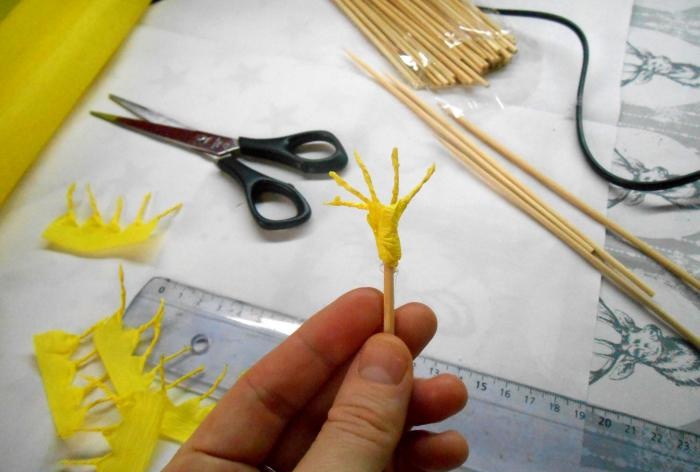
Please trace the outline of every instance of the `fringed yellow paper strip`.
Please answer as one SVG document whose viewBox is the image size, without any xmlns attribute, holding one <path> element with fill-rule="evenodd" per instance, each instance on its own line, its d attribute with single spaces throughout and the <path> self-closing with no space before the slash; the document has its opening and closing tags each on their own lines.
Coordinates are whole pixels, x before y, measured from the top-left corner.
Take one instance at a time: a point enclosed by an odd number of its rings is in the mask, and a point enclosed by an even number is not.
<svg viewBox="0 0 700 472">
<path fill-rule="evenodd" d="M 334 172 L 328 173 L 337 184 L 359 199 L 360 202 L 344 201 L 338 196 L 326 204 L 336 206 L 345 206 L 367 211 L 367 221 L 373 232 L 375 239 L 379 257 L 384 262 L 384 331 L 394 333 L 393 280 L 393 275 L 401 257 L 401 246 L 398 231 L 399 220 L 408 204 L 434 173 L 435 165 L 430 166 L 422 180 L 405 197 L 399 198 L 399 171 L 398 150 L 394 148 L 391 156 L 394 176 L 391 200 L 389 204 L 383 204 L 378 198 L 370 175 L 364 163 L 356 151 L 355 159 L 362 172 L 364 180 L 370 193 L 368 198 Z"/>
<path fill-rule="evenodd" d="M 149 464 L 159 436 L 159 432 L 165 408 L 164 394 L 158 391 L 136 391 L 129 396 L 123 397 L 113 396 L 112 399 L 121 417 L 121 421 L 115 425 L 91 429 L 103 434 L 111 449 L 108 453 L 102 456 L 84 459 L 69 459 L 61 462 L 66 465 L 87 465 L 94 466 L 98 472 L 143 472 Z"/>
<path fill-rule="evenodd" d="M 186 380 L 204 371 L 203 367 L 196 368 L 171 383 L 165 383 L 164 364 L 188 351 L 188 346 L 169 356 L 162 356 L 158 365 L 153 370 L 145 371 L 145 364 L 158 339 L 164 312 L 163 301 L 150 321 L 134 329 L 123 325 L 126 297 L 123 270 L 119 267 L 120 305 L 115 312 L 80 335 L 76 335 L 59 331 L 51 331 L 34 336 L 35 352 L 52 416 L 59 436 L 65 438 L 79 431 L 101 432 L 111 447 L 111 451 L 105 455 L 83 459 L 70 459 L 62 462 L 66 465 L 87 465 L 95 467 L 99 472 L 141 472 L 148 466 L 157 441 L 161 438 L 185 442 L 213 408 L 214 404 L 202 404 L 218 387 L 227 372 L 225 368 L 207 392 L 177 404 L 171 401 L 167 392 Z M 87 413 L 92 407 L 109 402 L 116 407 L 121 417 L 117 424 L 89 429 L 85 426 Z M 87 382 L 84 386 L 75 385 L 74 381 L 79 370 L 92 360 L 100 360 L 107 373 L 101 378 L 86 378 Z M 154 333 L 142 355 L 134 354 L 144 334 L 151 327 Z M 87 348 L 90 334 L 95 348 L 78 359 L 73 358 L 78 350 Z M 85 402 L 85 397 L 98 387 L 106 394 L 90 402 Z M 159 384 L 155 379 L 156 372 L 160 372 Z M 108 379 L 114 388 L 107 386 Z"/>
<path fill-rule="evenodd" d="M 57 433 L 60 437 L 65 439 L 80 429 L 83 425 L 85 418 L 90 406 L 83 403 L 85 398 L 95 387 L 95 382 L 80 387 L 74 384 L 78 370 L 93 357 L 94 351 L 79 359 L 72 358 L 85 338 L 90 334 L 91 329 L 81 335 L 55 330 L 39 334 L 34 336 L 34 345 L 37 362 L 49 406 Z"/>
<path fill-rule="evenodd" d="M 161 435 L 177 442 L 184 443 L 192 434 L 214 407 L 214 403 L 202 406 L 202 402 L 213 394 L 223 380 L 227 372 L 226 366 L 221 373 L 216 379 L 211 387 L 203 394 L 185 401 L 176 405 L 168 400 L 161 427 Z M 167 388 L 171 388 L 182 380 L 178 379 Z"/>
<path fill-rule="evenodd" d="M 187 379 L 203 371 L 201 367 L 193 370 L 168 385 L 164 377 L 164 365 L 167 359 L 163 356 L 156 369 L 160 372 L 160 387 L 133 392 L 125 396 L 120 396 L 110 393 L 104 384 L 100 384 L 120 412 L 121 419 L 117 424 L 104 427 L 89 429 L 102 433 L 111 448 L 110 452 L 101 456 L 82 459 L 69 459 L 61 462 L 66 465 L 90 465 L 95 467 L 98 472 L 139 472 L 145 470 L 149 463 L 158 439 L 163 437 L 180 442 L 186 441 L 209 412 L 213 409 L 214 405 L 200 406 L 201 402 L 215 390 L 223 379 L 226 370 L 218 377 L 208 392 L 175 406 L 168 396 L 167 391 Z"/>
<path fill-rule="evenodd" d="M 157 341 L 160 333 L 160 326 L 164 312 L 164 306 L 162 302 L 154 316 L 147 322 L 137 328 L 130 328 L 123 325 L 123 319 L 126 295 L 123 270 L 120 265 L 119 271 L 120 293 L 120 306 L 114 314 L 105 319 L 97 325 L 94 331 L 93 340 L 98 354 L 117 393 L 122 396 L 147 389 L 151 384 L 155 376 L 155 371 L 144 372 L 145 363 Z M 139 355 L 134 354 L 144 332 L 151 327 L 153 328 L 153 336 L 148 346 L 143 354 Z"/>
<path fill-rule="evenodd" d="M 43 233 L 43 237 L 55 247 L 68 252 L 84 255 L 97 255 L 103 252 L 143 242 L 148 239 L 155 230 L 159 221 L 169 214 L 179 211 L 183 204 L 175 205 L 147 221 L 142 220 L 151 196 L 149 192 L 144 198 L 135 220 L 123 229 L 120 223 L 121 214 L 123 206 L 123 199 L 119 197 L 115 211 L 109 222 L 104 222 L 91 188 L 87 185 L 87 192 L 89 197 L 92 214 L 83 223 L 79 223 L 77 219 L 73 197 L 76 185 L 72 183 L 66 192 L 67 206 L 67 211 L 51 223 Z"/>
</svg>

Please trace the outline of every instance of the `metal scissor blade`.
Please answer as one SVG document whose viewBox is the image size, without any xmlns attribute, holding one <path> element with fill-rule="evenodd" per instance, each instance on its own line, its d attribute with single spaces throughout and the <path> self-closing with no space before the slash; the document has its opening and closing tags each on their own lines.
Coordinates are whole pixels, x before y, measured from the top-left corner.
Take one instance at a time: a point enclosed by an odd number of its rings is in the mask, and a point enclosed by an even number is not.
<svg viewBox="0 0 700 472">
<path fill-rule="evenodd" d="M 91 111 L 92 115 L 126 128 L 154 138 L 192 150 L 218 156 L 223 156 L 238 148 L 238 143 L 236 139 L 216 135 L 200 131 L 165 125 L 142 120 L 129 118 L 100 112 Z"/>
<path fill-rule="evenodd" d="M 116 103 L 140 118 L 147 121 L 154 123 L 187 129 L 192 129 L 191 127 L 184 124 L 139 104 L 110 93 L 109 98 Z"/>
</svg>

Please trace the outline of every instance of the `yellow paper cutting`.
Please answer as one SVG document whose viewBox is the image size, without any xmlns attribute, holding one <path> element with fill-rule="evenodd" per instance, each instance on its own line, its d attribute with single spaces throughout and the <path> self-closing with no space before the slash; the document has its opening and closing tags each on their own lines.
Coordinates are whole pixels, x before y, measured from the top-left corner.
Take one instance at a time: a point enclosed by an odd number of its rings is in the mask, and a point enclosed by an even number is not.
<svg viewBox="0 0 700 472">
<path fill-rule="evenodd" d="M 90 330 L 80 335 L 55 330 L 39 334 L 34 336 L 34 343 L 35 353 L 39 370 L 43 383 L 49 407 L 58 435 L 62 438 L 67 438 L 82 427 L 87 413 L 91 405 L 83 404 L 85 397 L 95 388 L 95 383 L 90 383 L 83 386 L 78 386 L 74 384 L 77 371 L 94 356 L 92 352 L 80 359 L 72 359 L 85 337 L 89 336 Z"/>
<path fill-rule="evenodd" d="M 364 180 L 368 188 L 369 197 L 363 194 L 334 172 L 328 173 L 337 184 L 359 199 L 360 202 L 346 201 L 337 196 L 327 204 L 335 206 L 345 206 L 367 211 L 367 221 L 371 228 L 374 235 L 379 257 L 384 262 L 384 331 L 394 333 L 393 280 L 394 273 L 401 257 L 401 246 L 398 231 L 399 220 L 408 204 L 430 178 L 436 169 L 434 164 L 429 167 L 420 183 L 413 188 L 408 194 L 403 197 L 399 198 L 399 169 L 398 150 L 394 148 L 391 156 L 394 175 L 391 199 L 389 204 L 382 203 L 377 196 L 371 177 L 367 168 L 357 152 L 355 152 L 355 159 L 362 172 Z"/>
<path fill-rule="evenodd" d="M 183 204 L 178 204 L 166 210 L 147 221 L 143 219 L 144 214 L 151 197 L 150 193 L 145 196 L 137 215 L 134 221 L 122 229 L 120 221 L 124 201 L 121 197 L 117 200 L 117 204 L 114 214 L 108 222 L 104 221 L 91 188 L 87 187 L 91 210 L 91 215 L 82 223 L 78 222 L 73 196 L 76 185 L 72 183 L 66 192 L 67 206 L 67 211 L 51 223 L 43 233 L 43 237 L 54 246 L 62 250 L 83 255 L 97 255 L 106 251 L 140 243 L 148 239 L 155 230 L 159 221 L 169 214 L 176 212 L 181 208 Z"/>
</svg>

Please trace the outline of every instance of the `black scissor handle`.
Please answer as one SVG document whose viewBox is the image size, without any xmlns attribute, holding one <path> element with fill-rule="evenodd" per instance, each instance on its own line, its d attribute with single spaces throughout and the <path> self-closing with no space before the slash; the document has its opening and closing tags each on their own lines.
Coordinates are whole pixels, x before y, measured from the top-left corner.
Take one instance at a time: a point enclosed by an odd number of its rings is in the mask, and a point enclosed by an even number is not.
<svg viewBox="0 0 700 472">
<path fill-rule="evenodd" d="M 261 174 L 239 162 L 236 157 L 227 157 L 218 160 L 217 164 L 222 171 L 237 179 L 243 186 L 249 208 L 256 222 L 264 229 L 273 230 L 292 228 L 305 222 L 311 217 L 311 210 L 309 204 L 299 192 L 291 185 Z M 267 218 L 258 212 L 255 204 L 260 202 L 260 198 L 263 193 L 269 193 L 281 195 L 289 199 L 295 206 L 297 214 L 290 218 L 276 220 Z"/>
<path fill-rule="evenodd" d="M 330 132 L 323 130 L 313 130 L 275 138 L 257 139 L 241 137 L 238 141 L 242 155 L 267 159 L 291 166 L 306 173 L 326 173 L 333 170 L 340 170 L 347 164 L 348 158 L 346 153 L 339 140 Z M 314 142 L 321 142 L 331 145 L 334 149 L 333 153 L 326 157 L 315 159 L 304 158 L 295 152 L 300 146 Z"/>
</svg>

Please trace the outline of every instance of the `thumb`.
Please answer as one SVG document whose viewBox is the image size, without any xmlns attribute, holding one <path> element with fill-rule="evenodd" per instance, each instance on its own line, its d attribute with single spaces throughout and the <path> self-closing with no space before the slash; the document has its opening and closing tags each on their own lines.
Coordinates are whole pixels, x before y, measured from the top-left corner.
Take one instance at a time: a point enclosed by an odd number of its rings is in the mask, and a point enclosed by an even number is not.
<svg viewBox="0 0 700 472">
<path fill-rule="evenodd" d="M 336 472 L 355 471 L 380 472 L 387 466 L 402 435 L 413 384 L 412 367 L 412 357 L 406 345 L 397 337 L 387 334 L 376 334 L 368 340 L 349 368 L 345 378 L 328 413 L 328 417 L 314 442 L 295 470 L 299 472 L 304 471 L 332 470 Z"/>
</svg>

